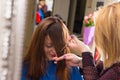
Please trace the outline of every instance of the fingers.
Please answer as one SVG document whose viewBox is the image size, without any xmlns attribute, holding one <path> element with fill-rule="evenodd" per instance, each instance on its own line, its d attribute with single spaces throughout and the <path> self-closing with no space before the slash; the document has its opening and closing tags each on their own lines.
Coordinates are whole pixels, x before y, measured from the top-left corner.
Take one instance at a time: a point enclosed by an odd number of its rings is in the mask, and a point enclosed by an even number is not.
<svg viewBox="0 0 120 80">
<path fill-rule="evenodd" d="M 79 53 L 77 54 L 81 56 L 81 53 L 84 52 L 90 51 L 91 52 L 90 48 L 86 45 L 85 46 L 84 42 L 80 41 L 75 35 L 72 35 L 72 39 L 68 44 L 67 46 L 70 48 L 71 52 L 75 53 Z"/>
<path fill-rule="evenodd" d="M 66 60 L 72 60 L 74 58 L 74 54 L 70 53 L 66 54 L 64 56 L 65 61 Z"/>
<path fill-rule="evenodd" d="M 75 35 L 71 35 L 71 38 L 76 41 L 80 41 L 79 40 Z"/>
<path fill-rule="evenodd" d="M 79 44 L 80 40 L 74 35 L 71 35 L 71 40 L 69 41 L 67 46 L 70 47 L 74 46 L 75 45 Z"/>
<path fill-rule="evenodd" d="M 64 60 L 66 60 L 66 64 L 69 66 L 81 66 L 82 62 L 81 61 L 82 59 L 76 55 L 71 53 L 67 53 L 69 54 L 64 54 L 63 56 L 59 57 L 54 57 L 53 59 L 55 64 L 59 63 L 58 62 L 58 61 L 66 59 Z"/>
<path fill-rule="evenodd" d="M 54 57 L 53 59 L 55 64 L 57 64 L 57 62 L 65 59 L 65 56 L 64 55 L 59 57 Z"/>
<path fill-rule="evenodd" d="M 53 59 L 55 64 L 57 64 L 57 62 L 58 62 L 65 59 L 66 60 L 71 60 L 72 58 L 71 54 L 69 52 L 68 54 L 64 54 L 63 56 L 58 57 L 54 57 Z"/>
<path fill-rule="evenodd" d="M 69 66 L 75 66 L 73 67 L 80 66 L 78 64 L 74 64 L 68 61 L 66 61 L 66 64 Z"/>
</svg>

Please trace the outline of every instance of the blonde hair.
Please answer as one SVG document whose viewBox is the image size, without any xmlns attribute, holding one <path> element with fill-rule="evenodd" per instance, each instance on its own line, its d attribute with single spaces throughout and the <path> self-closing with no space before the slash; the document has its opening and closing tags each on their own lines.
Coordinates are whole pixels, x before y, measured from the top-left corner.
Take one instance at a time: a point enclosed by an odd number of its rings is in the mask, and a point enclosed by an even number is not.
<svg viewBox="0 0 120 80">
<path fill-rule="evenodd" d="M 95 42 L 97 47 L 99 47 L 102 52 L 102 54 L 100 54 L 104 56 L 102 56 L 103 58 L 104 68 L 110 67 L 112 64 L 120 62 L 120 34 L 119 36 L 120 32 L 120 9 L 119 11 L 120 7 L 120 2 L 116 3 L 114 3 L 104 7 L 103 8 L 99 10 L 98 15 L 95 22 L 95 27 L 96 25 L 95 32 Z"/>
</svg>

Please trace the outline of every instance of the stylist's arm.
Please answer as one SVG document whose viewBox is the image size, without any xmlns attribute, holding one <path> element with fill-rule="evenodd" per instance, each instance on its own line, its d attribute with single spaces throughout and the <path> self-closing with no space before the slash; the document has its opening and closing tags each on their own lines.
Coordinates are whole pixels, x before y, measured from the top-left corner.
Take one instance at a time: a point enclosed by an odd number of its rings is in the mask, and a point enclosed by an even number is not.
<svg viewBox="0 0 120 80">
<path fill-rule="evenodd" d="M 63 55 L 64 56 L 59 57 L 55 57 L 52 59 L 56 61 L 53 61 L 57 64 L 58 61 L 65 59 L 67 64 L 67 65 L 72 66 L 77 66 L 82 67 L 82 58 L 80 57 L 78 57 L 82 55 L 82 53 L 86 52 L 90 52 L 90 51 L 89 47 L 85 45 L 82 41 L 81 41 L 75 36 L 73 34 L 71 38 L 73 38 L 69 41 L 67 46 L 69 47 L 72 53 L 68 53 Z M 79 56 L 77 56 L 78 54 Z M 73 55 L 73 53 L 74 53 L 74 54 Z"/>
</svg>

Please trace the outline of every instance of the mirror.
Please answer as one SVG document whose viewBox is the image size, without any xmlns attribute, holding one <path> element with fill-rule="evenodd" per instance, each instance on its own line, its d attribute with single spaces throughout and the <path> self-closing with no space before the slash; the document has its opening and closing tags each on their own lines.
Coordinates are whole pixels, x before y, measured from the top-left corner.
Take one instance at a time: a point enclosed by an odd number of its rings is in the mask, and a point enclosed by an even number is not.
<svg viewBox="0 0 120 80">
<path fill-rule="evenodd" d="M 38 25 L 43 19 L 52 15 L 53 8 L 53 4 L 54 0 L 38 0 L 36 6 L 36 19 L 35 17 L 36 21 L 36 25 Z"/>
</svg>

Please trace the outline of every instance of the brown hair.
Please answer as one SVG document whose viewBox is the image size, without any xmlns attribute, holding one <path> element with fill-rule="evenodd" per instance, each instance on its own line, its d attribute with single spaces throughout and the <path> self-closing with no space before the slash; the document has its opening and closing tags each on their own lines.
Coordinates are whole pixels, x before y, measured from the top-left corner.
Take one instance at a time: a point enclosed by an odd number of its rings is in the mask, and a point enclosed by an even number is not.
<svg viewBox="0 0 120 80">
<path fill-rule="evenodd" d="M 120 9 L 119 11 L 120 6 L 120 2 L 118 3 L 114 3 L 104 7 L 98 11 L 98 15 L 95 22 L 96 22 L 95 25 L 96 26 L 95 31 L 95 39 L 96 45 L 98 49 L 98 51 L 102 53 L 101 56 L 102 54 L 104 64 L 104 68 L 110 67 L 111 65 L 115 63 L 120 62 L 120 34 L 119 36 L 120 32 Z"/>
<path fill-rule="evenodd" d="M 29 47 L 28 51 L 24 58 L 25 63 L 26 61 L 30 63 L 29 64 L 27 75 L 32 78 L 36 80 L 41 76 L 44 75 L 46 69 L 47 63 L 46 57 L 47 58 L 44 51 L 44 44 L 45 38 L 48 34 L 49 36 L 52 41 L 58 57 L 59 56 L 60 56 L 64 54 L 65 53 L 69 52 L 69 49 L 65 48 L 61 53 L 60 50 L 65 46 L 66 40 L 67 39 L 69 34 L 68 31 L 68 30 L 64 24 L 60 19 L 53 17 L 49 17 L 47 18 L 46 18 L 39 24 L 34 33 L 32 38 L 31 43 Z M 57 65 L 56 71 L 56 75 L 59 80 L 69 80 L 69 69 L 66 65 L 65 61 L 63 60 L 64 61 L 60 61 Z"/>
</svg>

